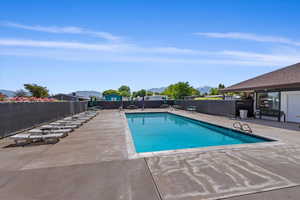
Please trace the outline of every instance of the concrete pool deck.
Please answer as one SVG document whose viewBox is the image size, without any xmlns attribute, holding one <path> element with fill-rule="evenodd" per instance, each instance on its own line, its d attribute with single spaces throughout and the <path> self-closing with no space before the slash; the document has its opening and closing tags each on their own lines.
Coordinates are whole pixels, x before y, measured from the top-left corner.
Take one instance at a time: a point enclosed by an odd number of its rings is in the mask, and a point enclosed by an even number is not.
<svg viewBox="0 0 300 200">
<path fill-rule="evenodd" d="M 213 148 L 157 154 L 151 154 L 145 157 L 141 156 L 131 157 L 128 148 L 130 144 L 126 135 L 127 129 L 124 113 L 116 110 L 104 110 L 95 118 L 76 130 L 56 144 L 52 145 L 34 145 L 23 147 L 7 147 L 13 142 L 7 139 L 0 140 L 0 199 L 14 200 L 41 199 L 65 199 L 142 200 L 167 200 L 171 199 L 178 200 L 218 199 L 223 198 L 232 200 L 265 199 L 279 200 L 286 199 L 299 199 L 300 191 L 300 131 L 295 128 L 280 128 L 267 124 L 262 124 L 255 120 L 247 120 L 256 135 L 277 139 L 278 141 L 266 144 L 256 144 L 245 146 L 231 145 L 223 148 Z M 224 117 L 189 112 L 177 110 L 174 113 L 231 128 L 234 120 Z M 145 112 L 170 111 L 163 109 L 146 109 Z M 129 112 L 140 112 L 140 110 L 134 110 Z M 288 126 L 293 127 L 293 123 Z"/>
</svg>

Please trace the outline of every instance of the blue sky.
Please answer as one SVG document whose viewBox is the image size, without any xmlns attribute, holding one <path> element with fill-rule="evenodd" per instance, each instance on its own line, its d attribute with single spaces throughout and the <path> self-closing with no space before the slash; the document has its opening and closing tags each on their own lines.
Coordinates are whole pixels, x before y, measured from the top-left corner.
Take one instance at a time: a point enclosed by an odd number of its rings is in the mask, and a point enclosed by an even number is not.
<svg viewBox="0 0 300 200">
<path fill-rule="evenodd" d="M 123 84 L 129 85 L 133 90 L 165 86 L 180 81 L 188 81 L 195 87 L 206 85 L 215 86 L 219 83 L 223 83 L 227 86 L 266 72 L 295 63 L 300 61 L 300 1 L 258 0 L 206 0 L 197 0 L 181 1 L 177 0 L 125 1 L 99 1 L 29 0 L 23 1 L 11 0 L 1 2 L 0 7 L 0 89 L 9 89 L 14 90 L 22 88 L 24 83 L 35 83 L 49 87 L 50 93 L 68 92 L 79 90 L 92 90 L 101 91 L 112 88 L 117 88 Z"/>
</svg>

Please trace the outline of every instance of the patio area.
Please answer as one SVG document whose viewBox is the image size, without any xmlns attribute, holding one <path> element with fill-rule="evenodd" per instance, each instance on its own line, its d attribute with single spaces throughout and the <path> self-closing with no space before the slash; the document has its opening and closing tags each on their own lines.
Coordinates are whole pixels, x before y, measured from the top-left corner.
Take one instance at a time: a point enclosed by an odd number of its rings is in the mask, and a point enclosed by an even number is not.
<svg viewBox="0 0 300 200">
<path fill-rule="evenodd" d="M 137 155 L 133 156 L 129 148 L 131 144 L 126 134 L 128 128 L 123 113 L 116 110 L 102 110 L 99 115 L 56 144 L 44 145 L 31 145 L 23 147 L 8 147 L 14 142 L 8 139 L 0 140 L 0 177 L 0 199 L 14 200 L 39 199 L 74 199 L 133 200 L 188 200 L 211 199 L 228 199 L 232 200 L 269 199 L 275 200 L 290 199 L 298 200 L 300 193 L 300 132 L 297 124 L 282 124 L 278 122 L 274 122 L 258 120 L 246 120 L 255 134 L 278 140 L 267 144 L 230 145 L 223 147 L 213 147 L 180 151 L 175 151 L 159 154 Z M 175 109 L 174 113 L 231 128 L 235 120 L 224 117 L 195 113 Z M 171 111 L 167 109 L 146 109 L 147 112 Z M 126 112 L 142 112 L 140 109 Z"/>
</svg>

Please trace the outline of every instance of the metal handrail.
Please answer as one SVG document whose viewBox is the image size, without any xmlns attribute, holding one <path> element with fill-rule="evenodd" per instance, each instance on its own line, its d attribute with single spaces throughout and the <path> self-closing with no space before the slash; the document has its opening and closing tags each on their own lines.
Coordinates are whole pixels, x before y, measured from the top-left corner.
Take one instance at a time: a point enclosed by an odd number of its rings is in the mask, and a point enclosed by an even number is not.
<svg viewBox="0 0 300 200">
<path fill-rule="evenodd" d="M 252 133 L 252 130 L 250 126 L 246 123 L 242 125 L 242 130 L 246 132 Z M 246 128 L 247 129 L 244 128 L 245 126 Z"/>
<path fill-rule="evenodd" d="M 248 133 L 252 133 L 252 130 L 250 126 L 248 126 L 250 125 L 246 123 L 242 124 L 241 122 L 235 122 L 234 121 L 233 126 L 235 129 L 239 129 L 240 130 Z"/>
<path fill-rule="evenodd" d="M 242 130 L 242 124 L 239 122 L 234 122 L 233 125 L 234 128 Z"/>
</svg>

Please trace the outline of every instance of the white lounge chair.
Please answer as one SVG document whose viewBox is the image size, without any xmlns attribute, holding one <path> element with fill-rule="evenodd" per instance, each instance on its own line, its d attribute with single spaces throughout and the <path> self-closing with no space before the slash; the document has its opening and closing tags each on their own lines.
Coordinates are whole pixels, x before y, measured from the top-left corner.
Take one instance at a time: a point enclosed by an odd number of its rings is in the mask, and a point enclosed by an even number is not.
<svg viewBox="0 0 300 200">
<path fill-rule="evenodd" d="M 81 123 L 77 123 L 63 122 L 51 122 L 53 123 L 49 123 L 49 125 L 56 126 L 76 126 L 76 128 L 77 128 L 83 124 Z"/>
<path fill-rule="evenodd" d="M 72 129 L 65 129 L 49 130 L 33 129 L 27 132 L 31 135 L 29 136 L 36 135 L 44 135 L 53 134 L 60 133 L 64 135 L 65 136 L 67 136 L 70 131 L 71 133 Z"/>
<path fill-rule="evenodd" d="M 52 134 L 40 135 L 31 135 L 30 134 L 29 139 L 34 140 L 40 140 L 46 143 L 50 143 L 54 142 L 55 143 L 59 141 L 61 137 L 62 138 L 66 136 L 65 135 L 64 133 L 50 133 Z"/>
<path fill-rule="evenodd" d="M 81 125 L 84 123 L 81 121 L 75 121 L 63 120 L 60 120 L 56 121 L 52 123 L 49 124 L 52 125 L 53 123 L 68 124 L 76 124 Z"/>
<path fill-rule="evenodd" d="M 59 121 L 72 122 L 77 122 L 84 123 L 88 120 L 79 119 L 75 119 L 65 118 L 61 120 L 57 120 Z"/>
<path fill-rule="evenodd" d="M 29 134 L 43 134 L 43 130 L 39 129 L 32 129 L 27 132 Z"/>
<path fill-rule="evenodd" d="M 69 135 L 67 134 L 73 131 L 72 129 L 57 129 L 55 130 L 47 130 L 43 131 L 44 135 L 53 134 L 60 134 L 60 133 L 65 135 L 65 136 Z"/>
<path fill-rule="evenodd" d="M 197 111 L 197 107 L 195 106 L 189 106 L 185 109 L 188 111 L 192 111 L 193 112 Z"/>
<path fill-rule="evenodd" d="M 23 145 L 32 143 L 33 142 L 39 141 L 47 143 L 54 142 L 58 142 L 60 138 L 64 137 L 64 133 L 55 133 L 43 135 L 33 135 L 26 133 L 28 134 L 19 134 L 9 137 L 14 141 L 16 145 L 23 144 Z"/>
<path fill-rule="evenodd" d="M 65 129 L 72 129 L 72 130 L 78 127 L 77 125 L 44 125 L 40 127 L 38 127 L 42 130 L 50 130 Z"/>
<path fill-rule="evenodd" d="M 18 134 L 11 136 L 10 135 L 10 139 L 14 140 L 15 144 L 17 145 L 21 143 L 28 143 L 30 139 L 29 138 L 30 134 L 26 133 L 28 134 Z"/>
</svg>

